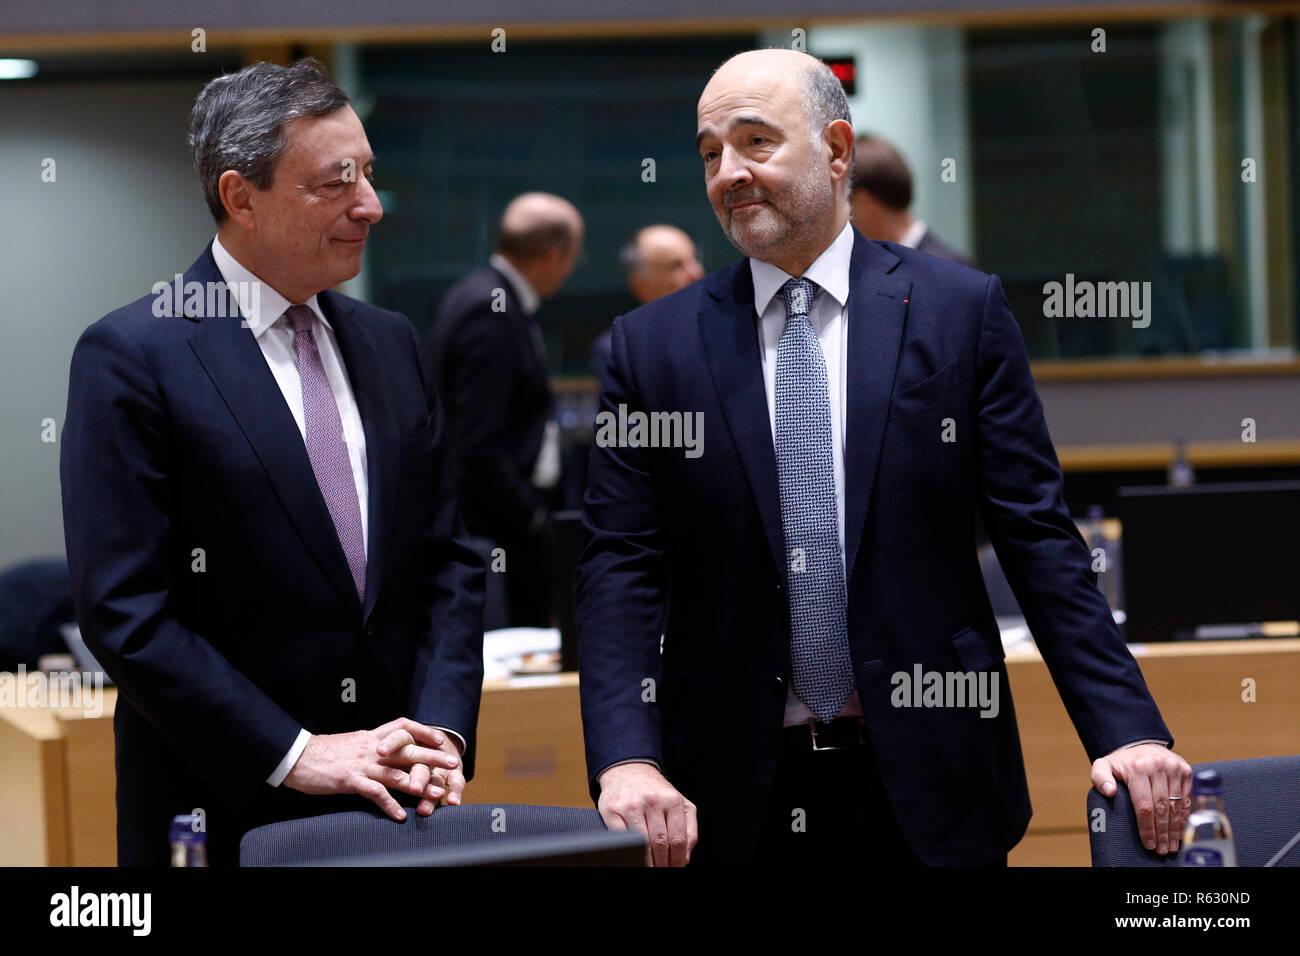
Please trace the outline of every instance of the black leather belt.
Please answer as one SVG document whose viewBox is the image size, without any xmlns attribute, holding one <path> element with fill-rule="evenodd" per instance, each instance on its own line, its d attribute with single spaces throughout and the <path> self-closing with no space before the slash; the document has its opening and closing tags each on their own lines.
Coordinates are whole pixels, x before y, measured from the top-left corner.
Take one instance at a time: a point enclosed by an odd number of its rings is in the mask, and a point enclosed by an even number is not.
<svg viewBox="0 0 1300 956">
<path fill-rule="evenodd" d="M 818 751 L 842 749 L 868 743 L 870 739 L 866 727 L 864 718 L 860 716 L 837 718 L 829 723 L 813 720 L 807 723 L 783 728 L 783 738 L 787 743 L 800 749 Z"/>
</svg>

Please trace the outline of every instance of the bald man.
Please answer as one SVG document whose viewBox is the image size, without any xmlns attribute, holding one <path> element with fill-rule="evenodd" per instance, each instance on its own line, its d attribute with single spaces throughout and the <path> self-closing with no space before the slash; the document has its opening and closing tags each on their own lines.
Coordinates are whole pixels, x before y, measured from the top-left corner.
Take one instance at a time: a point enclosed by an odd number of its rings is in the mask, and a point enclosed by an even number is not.
<svg viewBox="0 0 1300 956">
<path fill-rule="evenodd" d="M 647 304 L 678 290 L 702 278 L 705 272 L 698 258 L 695 244 L 687 234 L 673 225 L 656 224 L 640 228 L 620 251 L 620 261 L 626 273 L 628 288 L 640 304 Z M 611 332 L 607 330 L 596 339 L 592 346 L 591 359 L 592 373 L 599 377 L 603 374 L 609 362 Z"/>
<path fill-rule="evenodd" d="M 844 90 L 826 65 L 802 52 L 771 50 L 742 53 L 718 69 L 699 99 L 696 136 L 708 198 L 725 233 L 745 259 L 615 321 L 601 412 L 703 422 L 702 454 L 666 441 L 596 440 L 583 516 L 589 536 L 575 583 L 581 698 L 591 792 L 608 827 L 646 833 L 651 863 L 776 864 L 785 876 L 819 877 L 849 863 L 891 869 L 926 865 L 999 866 L 1026 831 L 1031 808 L 999 631 L 980 575 L 973 530 L 978 510 L 1091 761 L 1093 783 L 1109 796 L 1125 780 L 1150 849 L 1173 853 L 1191 780 L 1090 571 L 1092 558 L 1062 500 L 1062 481 L 1018 329 L 997 278 L 890 242 L 868 241 L 849 225 L 848 183 L 855 140 Z"/>
<path fill-rule="evenodd" d="M 429 344 L 434 376 L 445 404 L 459 472 L 462 513 L 470 533 L 491 547 L 505 549 L 506 622 L 511 626 L 552 626 L 549 567 L 549 499 L 559 476 L 558 428 L 552 419 L 548 369 L 541 333 L 534 316 L 542 301 L 554 295 L 572 273 L 582 248 L 584 223 L 576 207 L 559 196 L 535 192 L 519 195 L 508 204 L 500 221 L 495 252 L 487 264 L 453 285 L 439 306 Z"/>
</svg>

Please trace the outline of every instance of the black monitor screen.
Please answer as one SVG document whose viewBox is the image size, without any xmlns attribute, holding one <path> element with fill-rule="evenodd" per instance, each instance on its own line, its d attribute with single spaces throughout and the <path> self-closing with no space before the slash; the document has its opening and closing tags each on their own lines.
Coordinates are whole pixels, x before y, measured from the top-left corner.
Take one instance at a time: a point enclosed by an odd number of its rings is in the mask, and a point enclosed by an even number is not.
<svg viewBox="0 0 1300 956">
<path fill-rule="evenodd" d="M 1197 627 L 1300 620 L 1300 481 L 1267 482 L 1121 488 L 1116 505 L 1121 520 L 1127 606 L 1126 636 L 1129 641 L 1160 641 L 1194 637 Z"/>
</svg>

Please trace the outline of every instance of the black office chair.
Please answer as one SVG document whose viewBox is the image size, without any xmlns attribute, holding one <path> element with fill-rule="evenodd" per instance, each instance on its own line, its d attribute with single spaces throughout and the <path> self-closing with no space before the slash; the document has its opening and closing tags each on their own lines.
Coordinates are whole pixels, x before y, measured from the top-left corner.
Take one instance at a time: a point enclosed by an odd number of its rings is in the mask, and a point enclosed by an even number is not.
<svg viewBox="0 0 1300 956">
<path fill-rule="evenodd" d="M 1223 806 L 1232 828 L 1238 866 L 1262 866 L 1285 845 L 1300 828 L 1300 755 L 1202 763 L 1194 765 L 1192 770 L 1213 769 L 1219 771 L 1224 787 Z M 1109 798 L 1090 788 L 1087 799 L 1092 866 L 1176 866 L 1176 854 L 1164 857 L 1146 849 L 1141 841 L 1129 792 L 1123 783 L 1118 781 L 1117 794 Z M 1281 866 L 1300 866 L 1300 846 L 1274 865 Z M 1103 811 L 1104 831 L 1100 832 L 1093 825 L 1098 808 Z"/>
<path fill-rule="evenodd" d="M 606 863 L 635 864 L 641 860 L 643 844 L 638 834 L 607 831 L 597 810 L 565 807 L 487 803 L 440 807 L 426 818 L 409 809 L 405 821 L 396 822 L 375 808 L 316 816 L 270 824 L 248 831 L 241 840 L 240 866 L 356 865 L 457 865 L 582 862 L 582 856 Z"/>
</svg>

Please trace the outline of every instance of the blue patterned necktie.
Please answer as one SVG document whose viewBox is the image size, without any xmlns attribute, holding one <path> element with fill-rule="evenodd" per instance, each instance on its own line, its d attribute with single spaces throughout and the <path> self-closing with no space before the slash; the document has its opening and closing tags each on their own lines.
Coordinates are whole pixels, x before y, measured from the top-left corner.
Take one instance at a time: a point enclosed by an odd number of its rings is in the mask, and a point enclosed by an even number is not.
<svg viewBox="0 0 1300 956">
<path fill-rule="evenodd" d="M 806 279 L 790 279 L 781 289 L 786 309 L 786 323 L 779 342 L 776 369 L 776 445 L 780 502 L 786 550 L 791 629 L 790 657 L 796 694 L 820 721 L 829 722 L 842 708 L 855 688 L 846 623 L 846 593 L 843 564 L 840 555 L 830 402 L 826 364 L 817 335 L 808 317 L 818 286 Z"/>
</svg>

